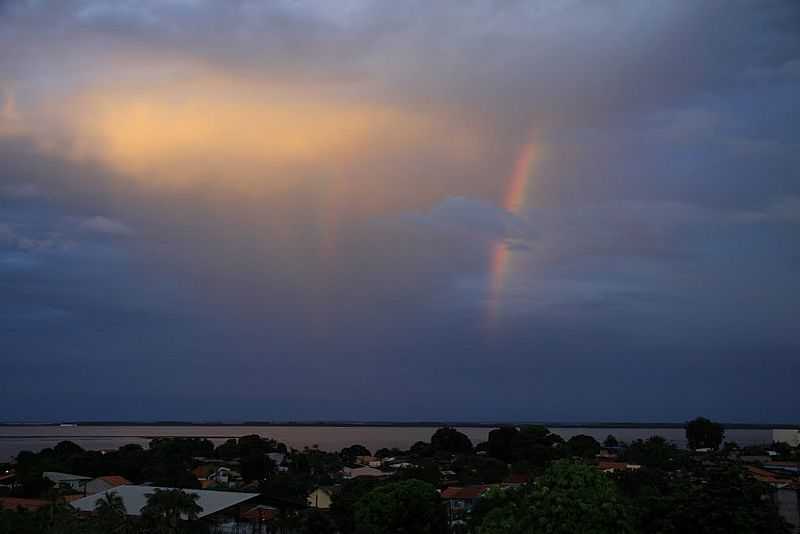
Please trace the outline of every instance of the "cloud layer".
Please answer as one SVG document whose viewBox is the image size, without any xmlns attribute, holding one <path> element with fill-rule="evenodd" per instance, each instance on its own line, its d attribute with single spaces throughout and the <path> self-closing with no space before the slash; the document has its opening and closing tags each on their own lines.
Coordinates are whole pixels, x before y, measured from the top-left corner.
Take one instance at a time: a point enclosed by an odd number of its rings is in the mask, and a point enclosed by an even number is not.
<svg viewBox="0 0 800 534">
<path fill-rule="evenodd" d="M 9 419 L 76 418 L 227 418 L 680 420 L 702 414 L 735 421 L 776 421 L 796 418 L 797 335 L 800 201 L 800 119 L 796 102 L 800 89 L 800 10 L 795 2 L 579 2 L 258 2 L 65 0 L 0 2 L 0 307 L 0 400 Z M 511 214 L 507 201 L 525 149 L 537 153 Z"/>
</svg>

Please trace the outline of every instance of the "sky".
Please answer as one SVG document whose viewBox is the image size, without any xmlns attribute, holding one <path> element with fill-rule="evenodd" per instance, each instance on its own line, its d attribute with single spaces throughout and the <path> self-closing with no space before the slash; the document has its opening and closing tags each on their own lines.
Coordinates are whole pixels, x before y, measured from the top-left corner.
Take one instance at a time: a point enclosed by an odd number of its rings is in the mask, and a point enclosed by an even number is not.
<svg viewBox="0 0 800 534">
<path fill-rule="evenodd" d="M 490 1 L 248 0 L 4 0 L 0 10 L 0 420 L 227 420 L 683 421 L 701 415 L 729 422 L 798 422 L 800 346 L 800 2 L 787 1 Z"/>
</svg>

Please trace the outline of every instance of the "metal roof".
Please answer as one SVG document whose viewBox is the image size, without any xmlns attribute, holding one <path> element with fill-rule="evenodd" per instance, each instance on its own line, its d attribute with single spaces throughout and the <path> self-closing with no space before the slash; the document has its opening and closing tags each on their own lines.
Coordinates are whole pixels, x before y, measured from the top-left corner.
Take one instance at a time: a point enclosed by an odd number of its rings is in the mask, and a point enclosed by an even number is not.
<svg viewBox="0 0 800 534">
<path fill-rule="evenodd" d="M 97 501 L 109 493 L 114 493 L 123 499 L 128 516 L 139 516 L 143 507 L 147 504 L 147 496 L 157 489 L 164 490 L 173 490 L 177 488 L 169 488 L 146 486 L 126 485 L 117 487 L 71 502 L 71 506 L 83 512 L 93 512 Z M 199 496 L 197 503 L 203 509 L 197 516 L 202 518 L 247 501 L 260 495 L 256 493 L 248 493 L 224 491 L 198 490 L 181 490 Z"/>
</svg>

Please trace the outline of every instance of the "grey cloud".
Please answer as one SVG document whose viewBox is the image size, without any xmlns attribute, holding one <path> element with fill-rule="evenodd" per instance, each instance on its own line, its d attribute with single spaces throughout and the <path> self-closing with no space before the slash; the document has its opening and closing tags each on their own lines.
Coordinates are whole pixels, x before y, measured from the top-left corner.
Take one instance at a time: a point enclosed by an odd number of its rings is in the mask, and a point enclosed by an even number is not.
<svg viewBox="0 0 800 534">
<path fill-rule="evenodd" d="M 66 156 L 37 143 L 38 130 L 0 137 L 0 365 L 0 403 L 20 418 L 48 413 L 40 394 L 71 416 L 197 417 L 196 393 L 219 414 L 362 418 L 476 417 L 681 419 L 697 413 L 740 420 L 791 418 L 796 394 L 797 237 L 800 190 L 797 111 L 800 10 L 796 2 L 557 2 L 366 2 L 349 10 L 337 2 L 69 2 L 5 2 L 0 9 L 0 86 L 14 91 L 4 102 L 2 120 L 43 109 L 77 87 L 136 79 L 165 81 L 164 68 L 119 59 L 158 57 L 179 77 L 186 62 L 217 68 L 225 75 L 251 77 L 422 115 L 477 135 L 485 152 L 467 164 L 423 146 L 387 150 L 365 145 L 352 169 L 326 158 L 301 171 L 310 178 L 278 193 L 236 192 L 225 175 L 209 187 L 148 188 L 100 163 Z M 532 132 L 543 153 L 530 176 L 528 203 L 514 216 L 500 208 L 516 158 Z M 510 250 L 500 321 L 487 326 L 487 304 L 497 243 Z M 232 399 L 215 378 L 224 372 L 248 393 Z M 65 384 L 99 383 L 95 392 L 77 394 Z M 766 394 L 773 410 L 765 415 L 752 399 Z M 334 196 L 337 184 L 353 188 L 342 199 Z M 314 391 L 314 400 L 297 400 L 296 391 Z M 283 179 L 261 168 L 265 179 Z"/>
<path fill-rule="evenodd" d="M 119 221 L 102 216 L 94 216 L 85 219 L 80 224 L 80 228 L 87 231 L 114 236 L 129 236 L 133 235 L 133 230 L 125 224 Z"/>
</svg>

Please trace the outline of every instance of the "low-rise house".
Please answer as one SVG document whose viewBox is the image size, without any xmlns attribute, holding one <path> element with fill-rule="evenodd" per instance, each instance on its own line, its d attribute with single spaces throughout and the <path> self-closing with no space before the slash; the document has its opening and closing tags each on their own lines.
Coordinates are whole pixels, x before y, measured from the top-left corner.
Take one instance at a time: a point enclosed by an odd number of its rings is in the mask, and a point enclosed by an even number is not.
<svg viewBox="0 0 800 534">
<path fill-rule="evenodd" d="M 126 485 L 131 485 L 131 482 L 121 476 L 115 475 L 108 475 L 106 476 L 102 476 L 91 480 L 85 484 L 85 494 L 90 495 L 106 491 L 115 487 Z"/>
<path fill-rule="evenodd" d="M 355 461 L 357 464 L 376 468 L 381 467 L 382 463 L 380 459 L 374 456 L 356 456 Z"/>
<path fill-rule="evenodd" d="M 630 464 L 622 462 L 602 461 L 597 462 L 597 468 L 601 471 L 605 473 L 610 473 L 629 470 L 636 470 L 641 469 L 641 465 L 635 464 Z"/>
<path fill-rule="evenodd" d="M 43 478 L 50 480 L 56 486 L 63 489 L 69 489 L 78 492 L 84 492 L 84 486 L 93 479 L 90 477 L 58 472 L 51 472 L 47 471 L 42 473 Z"/>
<path fill-rule="evenodd" d="M 0 487 L 4 487 L 13 488 L 16 481 L 16 472 L 12 469 L 8 469 L 0 472 Z"/>
<path fill-rule="evenodd" d="M 394 473 L 384 472 L 378 469 L 371 467 L 365 467 L 356 468 L 344 467 L 342 472 L 345 479 L 350 479 L 364 477 L 373 477 L 377 478 L 390 476 Z"/>
<path fill-rule="evenodd" d="M 241 475 L 237 472 L 226 466 L 216 466 L 207 464 L 196 467 L 192 470 L 192 474 L 197 478 L 203 488 L 218 487 L 228 488 L 237 486 L 242 480 Z"/>
<path fill-rule="evenodd" d="M 256 493 L 249 493 L 225 491 L 180 490 L 198 496 L 197 503 L 202 510 L 198 513 L 198 518 L 208 523 L 220 526 L 226 526 L 235 524 L 240 521 L 244 505 L 251 505 L 261 496 Z M 113 494 L 121 498 L 129 517 L 140 517 L 150 495 L 157 489 L 164 490 L 175 490 L 175 488 L 160 488 L 148 486 L 127 485 L 116 487 L 101 493 L 85 497 L 72 502 L 71 506 L 80 512 L 89 513 L 94 513 L 97 501 L 109 494 Z"/>
<path fill-rule="evenodd" d="M 447 506 L 449 518 L 451 522 L 462 518 L 470 511 L 484 493 L 495 486 L 483 484 L 485 485 L 474 485 L 461 487 L 453 486 L 445 488 L 441 493 L 441 497 L 445 502 Z"/>
<path fill-rule="evenodd" d="M 402 461 L 404 462 L 399 462 L 393 463 L 388 465 L 389 468 L 397 470 L 398 469 L 408 469 L 416 467 L 416 465 L 410 462 Z"/>
<path fill-rule="evenodd" d="M 328 510 L 331 506 L 333 494 L 333 488 L 329 487 L 317 487 L 308 495 L 307 502 L 310 507 L 322 510 Z"/>
<path fill-rule="evenodd" d="M 288 466 L 284 464 L 286 464 L 286 454 L 278 452 L 274 452 L 270 453 L 267 453 L 267 457 L 274 463 L 276 467 L 279 472 L 288 472 Z"/>
</svg>

